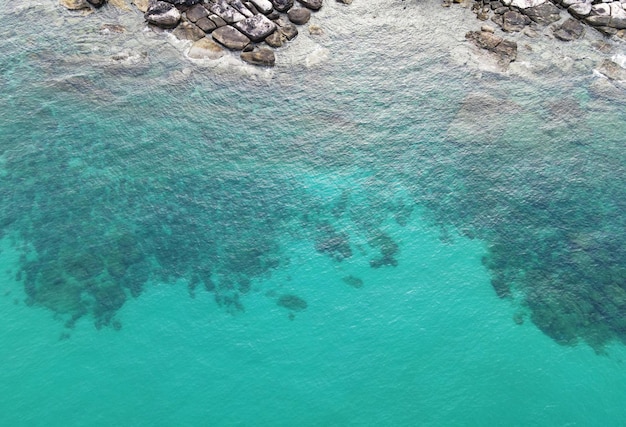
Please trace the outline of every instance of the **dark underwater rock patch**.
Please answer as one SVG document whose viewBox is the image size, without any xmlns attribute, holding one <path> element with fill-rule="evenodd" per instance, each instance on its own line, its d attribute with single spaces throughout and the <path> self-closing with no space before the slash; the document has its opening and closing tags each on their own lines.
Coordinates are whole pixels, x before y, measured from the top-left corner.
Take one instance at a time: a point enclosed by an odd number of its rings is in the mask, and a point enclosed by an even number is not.
<svg viewBox="0 0 626 427">
<path fill-rule="evenodd" d="M 303 299 L 295 295 L 291 294 L 284 294 L 279 297 L 277 301 L 277 305 L 296 312 L 305 310 L 308 306 L 307 302 Z"/>
</svg>

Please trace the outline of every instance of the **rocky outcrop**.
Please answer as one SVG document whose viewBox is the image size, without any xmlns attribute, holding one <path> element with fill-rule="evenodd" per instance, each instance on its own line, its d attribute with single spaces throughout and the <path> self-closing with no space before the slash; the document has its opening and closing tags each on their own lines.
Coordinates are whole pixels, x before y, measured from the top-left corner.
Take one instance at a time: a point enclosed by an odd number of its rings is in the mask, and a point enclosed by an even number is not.
<svg viewBox="0 0 626 427">
<path fill-rule="evenodd" d="M 250 44 L 250 39 L 232 26 L 224 26 L 219 28 L 212 32 L 212 36 L 217 42 L 230 49 L 237 50 L 242 50 Z"/>
<path fill-rule="evenodd" d="M 237 23 L 234 26 L 251 40 L 254 42 L 262 41 L 276 30 L 276 24 L 268 19 L 267 17 L 261 14 L 258 14 Z"/>
<path fill-rule="evenodd" d="M 496 56 L 499 64 L 506 66 L 511 62 L 515 61 L 517 54 L 517 43 L 511 40 L 507 40 L 488 31 L 473 31 L 466 34 L 466 39 L 472 41 L 475 45 L 492 53 Z"/>
<path fill-rule="evenodd" d="M 558 39 L 564 41 L 571 41 L 579 38 L 583 35 L 584 31 L 584 26 L 577 20 L 572 18 L 568 18 L 562 25 L 558 27 L 554 30 L 554 36 Z"/>
<path fill-rule="evenodd" d="M 179 22 L 181 18 L 181 13 L 174 5 L 168 2 L 160 1 L 155 1 L 150 3 L 148 10 L 144 16 L 147 22 L 154 25 L 164 28 L 174 28 Z"/>
</svg>

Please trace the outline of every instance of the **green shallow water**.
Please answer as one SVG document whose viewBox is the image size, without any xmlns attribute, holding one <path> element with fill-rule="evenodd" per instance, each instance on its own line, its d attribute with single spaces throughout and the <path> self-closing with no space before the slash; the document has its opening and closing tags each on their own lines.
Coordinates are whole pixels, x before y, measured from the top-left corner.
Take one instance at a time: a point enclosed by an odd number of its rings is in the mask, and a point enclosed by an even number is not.
<svg viewBox="0 0 626 427">
<path fill-rule="evenodd" d="M 625 414 L 624 341 L 626 337 L 625 168 L 623 137 L 624 110 L 620 89 L 598 79 L 583 61 L 565 77 L 547 66 L 539 79 L 476 71 L 459 63 L 457 50 L 463 27 L 446 36 L 431 22 L 412 39 L 400 36 L 397 27 L 420 17 L 395 4 L 350 12 L 335 5 L 329 8 L 327 35 L 317 43 L 327 51 L 327 59 L 314 67 L 278 65 L 272 72 L 235 68 L 225 71 L 187 62 L 170 40 L 159 34 L 102 35 L 101 19 L 141 30 L 135 15 L 109 8 L 85 18 L 71 16 L 46 2 L 19 7 L 5 4 L 0 9 L 20 30 L 0 29 L 4 47 L 0 69 L 0 185 L 2 345 L 0 352 L 0 419 L 7 425 L 390 425 L 619 425 Z M 381 38 L 363 47 L 371 14 L 388 13 Z M 280 59 L 295 61 L 311 40 L 301 37 Z M 51 32 L 35 31 L 45 21 Z M 419 41 L 421 52 L 407 49 Z"/>
</svg>

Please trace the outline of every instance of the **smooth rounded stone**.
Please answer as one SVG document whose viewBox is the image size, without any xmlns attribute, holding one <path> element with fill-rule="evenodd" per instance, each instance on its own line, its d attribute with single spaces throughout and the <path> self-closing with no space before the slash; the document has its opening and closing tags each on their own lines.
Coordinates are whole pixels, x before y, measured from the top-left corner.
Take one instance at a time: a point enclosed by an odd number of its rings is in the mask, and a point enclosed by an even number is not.
<svg viewBox="0 0 626 427">
<path fill-rule="evenodd" d="M 288 39 L 286 40 L 292 40 L 298 35 L 298 31 L 296 26 L 289 22 L 284 25 L 280 27 L 280 30 L 283 35 Z"/>
<path fill-rule="evenodd" d="M 132 0 L 132 4 L 134 4 L 137 9 L 143 13 L 146 13 L 149 7 L 149 0 Z"/>
<path fill-rule="evenodd" d="M 240 13 L 226 2 L 226 0 L 216 0 L 216 3 L 209 5 L 209 10 L 223 19 L 226 23 L 230 24 L 244 20 L 245 16 Z"/>
<path fill-rule="evenodd" d="M 539 24 L 543 25 L 547 25 L 560 20 L 560 9 L 550 2 L 547 2 L 537 6 L 524 9 L 521 11 L 533 21 Z"/>
<path fill-rule="evenodd" d="M 217 26 L 212 20 L 207 17 L 206 17 L 199 19 L 196 23 L 196 24 L 200 29 L 206 33 L 209 33 L 217 28 Z"/>
<path fill-rule="evenodd" d="M 324 33 L 323 29 L 320 26 L 316 25 L 310 25 L 309 28 L 309 33 L 310 35 L 319 36 L 323 35 Z"/>
<path fill-rule="evenodd" d="M 150 4 L 148 11 L 145 13 L 144 18 L 151 24 L 164 28 L 172 28 L 177 25 L 181 18 L 181 13 L 173 4 L 162 1 L 157 1 Z"/>
<path fill-rule="evenodd" d="M 483 25 L 482 24 L 481 29 L 482 32 L 493 33 L 495 32 L 495 29 L 492 27 L 488 25 Z"/>
<path fill-rule="evenodd" d="M 558 39 L 564 41 L 571 41 L 579 38 L 583 35 L 584 31 L 584 27 L 577 19 L 569 18 L 564 22 L 561 26 L 554 30 L 554 36 Z"/>
<path fill-rule="evenodd" d="M 90 9 L 90 7 L 86 0 L 59 0 L 59 3 L 63 6 L 69 10 L 77 10 Z"/>
<path fill-rule="evenodd" d="M 494 13 L 500 15 L 502 15 L 507 12 L 511 10 L 509 7 L 504 6 L 494 10 Z"/>
<path fill-rule="evenodd" d="M 225 26 L 218 28 L 212 32 L 212 36 L 217 42 L 230 49 L 237 50 L 242 50 L 250 43 L 250 39 L 235 28 L 231 26 Z"/>
<path fill-rule="evenodd" d="M 196 41 L 201 39 L 205 37 L 205 32 L 191 22 L 181 22 L 171 33 L 176 37 L 181 40 L 187 40 Z"/>
<path fill-rule="evenodd" d="M 254 16 L 254 14 L 245 6 L 241 0 L 230 0 L 230 5 L 234 8 L 240 13 L 247 18 Z"/>
<path fill-rule="evenodd" d="M 252 2 L 257 9 L 257 10 L 266 15 L 272 12 L 274 6 L 273 6 L 271 1 L 267 0 L 250 0 L 251 4 Z"/>
<path fill-rule="evenodd" d="M 308 9 L 304 8 L 293 8 L 288 11 L 288 16 L 289 20 L 295 24 L 300 25 L 306 24 L 310 20 L 311 13 Z"/>
<path fill-rule="evenodd" d="M 256 42 L 261 41 L 276 30 L 276 24 L 267 18 L 265 15 L 259 14 L 234 24 L 235 27 L 253 41 Z"/>
<path fill-rule="evenodd" d="M 269 49 L 263 48 L 250 52 L 241 52 L 241 59 L 246 62 L 254 65 L 265 66 L 275 66 L 275 55 L 273 51 Z"/>
<path fill-rule="evenodd" d="M 493 1 L 489 3 L 489 6 L 491 10 L 495 10 L 499 8 L 505 6 L 499 1 Z"/>
<path fill-rule="evenodd" d="M 98 8 L 104 5 L 106 1 L 104 0 L 87 0 L 88 3 L 97 8 Z"/>
<path fill-rule="evenodd" d="M 283 31 L 275 31 L 275 32 L 271 34 L 265 38 L 265 43 L 266 43 L 271 47 L 277 48 L 282 46 L 286 38 L 282 32 Z"/>
<path fill-rule="evenodd" d="M 503 31 L 510 32 L 515 32 L 523 30 L 526 25 L 530 24 L 531 21 L 530 18 L 518 12 L 514 11 L 509 11 L 502 15 L 503 19 L 502 23 L 502 27 Z"/>
<path fill-rule="evenodd" d="M 274 7 L 277 11 L 281 12 L 285 12 L 292 8 L 294 3 L 294 0 L 271 0 Z"/>
<path fill-rule="evenodd" d="M 301 4 L 308 8 L 312 10 L 319 10 L 322 6 L 322 0 L 298 0 Z"/>
<path fill-rule="evenodd" d="M 191 22 L 195 23 L 202 18 L 208 17 L 208 12 L 206 8 L 201 5 L 198 4 L 193 6 L 189 9 L 186 12 L 186 16 Z"/>
<path fill-rule="evenodd" d="M 227 22 L 217 15 L 213 14 L 211 14 L 210 16 L 209 14 L 209 19 L 215 23 L 216 27 L 222 27 L 228 25 Z"/>
<path fill-rule="evenodd" d="M 589 0 L 561 0 L 560 3 L 563 7 L 567 8 L 574 4 L 583 3 L 587 3 L 591 4 L 591 1 Z"/>
<path fill-rule="evenodd" d="M 225 55 L 225 52 L 223 48 L 208 37 L 203 37 L 205 38 L 200 39 L 193 43 L 188 53 L 188 56 L 193 59 L 210 59 L 214 60 L 219 58 Z"/>
<path fill-rule="evenodd" d="M 584 3 L 579 3 L 569 6 L 568 11 L 574 16 L 579 18 L 583 18 L 587 16 L 591 13 L 591 9 L 592 7 L 591 3 L 583 2 Z"/>
</svg>

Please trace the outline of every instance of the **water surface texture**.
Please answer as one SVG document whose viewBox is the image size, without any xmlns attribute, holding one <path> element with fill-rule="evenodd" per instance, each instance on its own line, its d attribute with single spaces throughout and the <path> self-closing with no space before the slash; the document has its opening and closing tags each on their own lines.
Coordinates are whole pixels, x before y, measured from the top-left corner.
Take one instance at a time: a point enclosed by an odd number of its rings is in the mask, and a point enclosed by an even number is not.
<svg viewBox="0 0 626 427">
<path fill-rule="evenodd" d="M 331 1 L 315 18 L 326 30 L 320 38 L 303 35 L 277 53 L 277 68 L 266 70 L 243 65 L 232 55 L 216 63 L 189 62 L 182 42 L 143 29 L 141 14 L 109 6 L 89 16 L 70 15 L 53 1 L 3 2 L 0 12 L 10 24 L 0 27 L 0 245 L 1 286 L 0 417 L 3 425 L 508 425 L 619 425 L 626 416 L 626 376 L 623 363 L 626 339 L 626 114 L 622 91 L 592 71 L 603 56 L 591 47 L 601 37 L 591 34 L 574 46 L 539 39 L 506 74 L 488 71 L 462 36 L 477 23 L 466 8 L 443 10 L 437 2 L 355 2 L 349 8 Z M 124 25 L 125 33 L 105 31 L 103 24 Z"/>
</svg>

